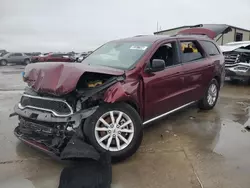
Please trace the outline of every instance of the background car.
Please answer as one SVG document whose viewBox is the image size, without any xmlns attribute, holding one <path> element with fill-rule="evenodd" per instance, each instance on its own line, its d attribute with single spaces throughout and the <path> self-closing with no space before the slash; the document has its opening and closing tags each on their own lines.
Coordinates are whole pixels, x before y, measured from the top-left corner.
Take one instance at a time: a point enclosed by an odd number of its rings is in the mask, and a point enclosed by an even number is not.
<svg viewBox="0 0 250 188">
<path fill-rule="evenodd" d="M 64 53 L 48 53 L 41 55 L 32 57 L 31 59 L 32 63 L 39 62 L 73 62 L 75 61 L 73 57 L 71 55 Z"/>
<path fill-rule="evenodd" d="M 30 62 L 30 57 L 23 53 L 5 53 L 7 54 L 3 54 L 0 58 L 0 64 L 1 66 L 5 66 L 9 63 L 16 64 L 21 64 L 26 65 L 30 63 L 31 61 Z"/>
<path fill-rule="evenodd" d="M 238 42 L 232 42 L 222 46 L 220 46 L 221 50 L 222 50 L 225 57 L 225 61 L 226 77 L 230 78 L 231 81 L 236 81 L 240 80 L 247 81 L 250 83 L 250 41 L 242 41 Z"/>
</svg>

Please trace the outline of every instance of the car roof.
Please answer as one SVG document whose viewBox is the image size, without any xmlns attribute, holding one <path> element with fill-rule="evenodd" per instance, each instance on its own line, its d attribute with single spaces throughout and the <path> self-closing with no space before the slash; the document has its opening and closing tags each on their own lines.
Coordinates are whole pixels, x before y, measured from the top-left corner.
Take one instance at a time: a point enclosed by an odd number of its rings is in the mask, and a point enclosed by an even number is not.
<svg viewBox="0 0 250 188">
<path fill-rule="evenodd" d="M 137 36 L 126 38 L 115 40 L 112 41 L 131 42 L 148 42 L 152 43 L 162 41 L 169 39 L 184 39 L 199 40 L 203 39 L 210 41 L 212 40 L 206 36 L 202 35 L 175 35 L 171 36 L 167 35 L 139 35 Z"/>
</svg>

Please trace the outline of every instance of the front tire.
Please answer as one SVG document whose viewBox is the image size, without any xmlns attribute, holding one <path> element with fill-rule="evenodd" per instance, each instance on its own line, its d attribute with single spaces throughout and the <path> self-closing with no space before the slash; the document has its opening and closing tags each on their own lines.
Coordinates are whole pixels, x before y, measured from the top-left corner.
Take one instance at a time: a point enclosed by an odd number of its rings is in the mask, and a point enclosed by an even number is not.
<svg viewBox="0 0 250 188">
<path fill-rule="evenodd" d="M 212 81 L 211 81 L 207 90 L 205 93 L 204 97 L 199 101 L 198 105 L 200 109 L 205 110 L 209 110 L 213 109 L 217 102 L 218 97 L 219 93 L 219 89 L 220 89 L 219 85 L 216 79 L 212 79 Z"/>
<path fill-rule="evenodd" d="M 135 109 L 129 105 L 125 103 L 118 103 L 114 104 L 107 104 L 100 106 L 94 114 L 85 120 L 84 124 L 83 131 L 89 142 L 100 152 L 110 151 L 111 156 L 113 161 L 120 161 L 125 159 L 133 155 L 139 147 L 142 141 L 143 135 L 141 118 Z"/>
<path fill-rule="evenodd" d="M 6 66 L 7 65 L 7 61 L 5 60 L 1 60 L 0 63 L 1 66 Z"/>
</svg>

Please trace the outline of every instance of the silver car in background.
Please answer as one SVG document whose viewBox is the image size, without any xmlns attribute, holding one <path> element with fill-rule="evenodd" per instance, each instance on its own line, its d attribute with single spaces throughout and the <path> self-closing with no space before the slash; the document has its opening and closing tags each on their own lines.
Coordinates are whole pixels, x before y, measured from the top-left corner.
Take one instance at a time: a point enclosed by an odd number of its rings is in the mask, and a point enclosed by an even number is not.
<svg viewBox="0 0 250 188">
<path fill-rule="evenodd" d="M 23 53 L 5 53 L 7 54 L 2 54 L 0 57 L 0 64 L 1 66 L 5 66 L 9 63 L 14 64 L 19 64 L 26 65 L 30 63 L 30 57 Z"/>
<path fill-rule="evenodd" d="M 248 81 L 250 84 L 250 41 L 242 41 L 238 42 L 232 42 L 220 47 L 225 57 L 225 63 L 226 77 L 231 78 L 229 79 L 233 81 L 237 80 L 241 80 Z"/>
</svg>

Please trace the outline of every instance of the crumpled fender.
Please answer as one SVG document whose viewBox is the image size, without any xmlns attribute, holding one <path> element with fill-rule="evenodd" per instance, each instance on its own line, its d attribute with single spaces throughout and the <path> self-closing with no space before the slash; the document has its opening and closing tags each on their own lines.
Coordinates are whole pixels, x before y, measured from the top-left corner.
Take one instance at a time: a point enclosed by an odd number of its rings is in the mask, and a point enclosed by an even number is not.
<svg viewBox="0 0 250 188">
<path fill-rule="evenodd" d="M 107 103 L 111 103 L 125 101 L 131 101 L 137 105 L 139 104 L 140 100 L 140 83 L 138 80 L 134 80 L 126 83 L 118 82 L 110 87 L 104 94 L 103 100 Z"/>
<path fill-rule="evenodd" d="M 129 96 L 125 91 L 121 83 L 119 82 L 117 83 L 112 86 L 105 92 L 103 100 L 108 103 L 113 103 L 121 100 L 124 99 L 128 98 Z"/>
</svg>

